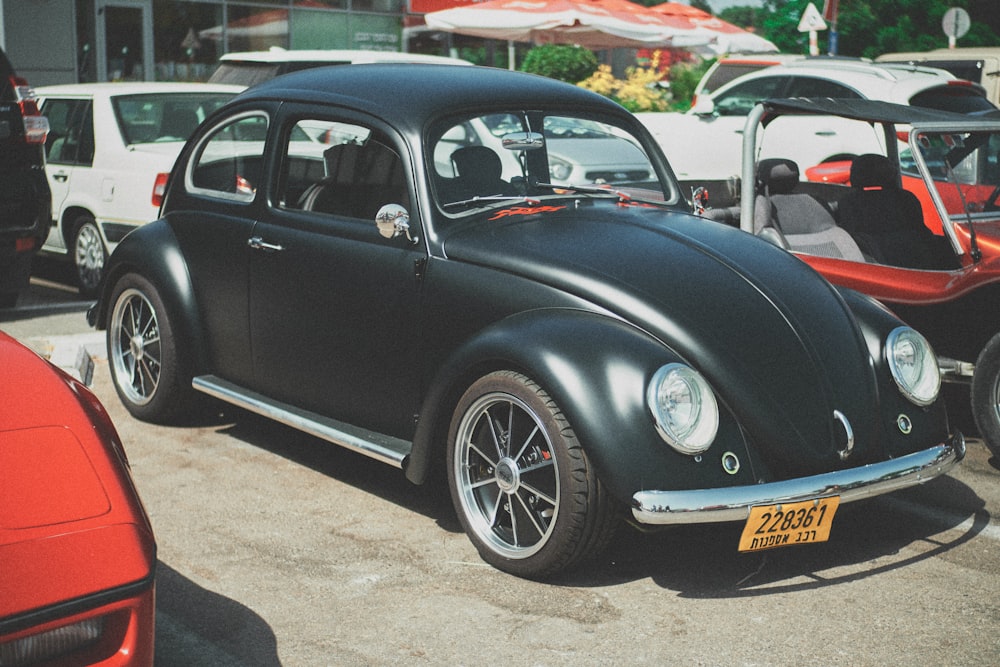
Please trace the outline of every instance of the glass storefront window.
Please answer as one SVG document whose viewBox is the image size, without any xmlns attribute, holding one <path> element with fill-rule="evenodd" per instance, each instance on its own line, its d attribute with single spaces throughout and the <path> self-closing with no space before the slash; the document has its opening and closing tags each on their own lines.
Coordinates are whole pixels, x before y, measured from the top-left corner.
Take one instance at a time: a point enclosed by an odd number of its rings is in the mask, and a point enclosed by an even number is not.
<svg viewBox="0 0 1000 667">
<path fill-rule="evenodd" d="M 224 30 L 229 52 L 238 51 L 253 51 L 266 50 L 272 47 L 289 48 L 289 10 L 235 5 L 228 5 L 228 20 Z"/>
<path fill-rule="evenodd" d="M 153 0 L 155 75 L 157 81 L 206 81 L 215 68 L 219 57 L 223 54 L 220 28 L 223 18 L 222 4 L 209 4 L 201 2 L 180 2 L 176 0 Z"/>
</svg>

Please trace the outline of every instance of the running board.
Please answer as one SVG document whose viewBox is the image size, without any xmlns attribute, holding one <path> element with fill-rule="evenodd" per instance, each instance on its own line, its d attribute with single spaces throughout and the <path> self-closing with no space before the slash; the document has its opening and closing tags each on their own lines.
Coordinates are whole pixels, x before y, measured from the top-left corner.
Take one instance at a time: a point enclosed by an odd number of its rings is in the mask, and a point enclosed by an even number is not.
<svg viewBox="0 0 1000 667">
<path fill-rule="evenodd" d="M 412 442 L 364 430 L 266 397 L 260 394 L 212 375 L 206 375 L 193 378 L 192 386 L 196 390 L 306 433 L 402 469 L 406 458 L 412 449 Z"/>
</svg>

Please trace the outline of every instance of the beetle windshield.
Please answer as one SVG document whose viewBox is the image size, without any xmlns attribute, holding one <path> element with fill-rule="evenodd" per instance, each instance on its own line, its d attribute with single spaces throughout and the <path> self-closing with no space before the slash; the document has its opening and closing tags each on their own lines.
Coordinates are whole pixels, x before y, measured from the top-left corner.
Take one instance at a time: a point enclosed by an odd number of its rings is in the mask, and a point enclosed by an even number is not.
<svg viewBox="0 0 1000 667">
<path fill-rule="evenodd" d="M 579 187 L 594 196 L 602 196 L 602 188 L 639 199 L 673 204 L 677 199 L 676 190 L 667 179 L 661 178 L 641 139 L 626 128 L 600 119 L 565 113 L 507 112 L 455 118 L 440 124 L 430 143 L 428 157 L 432 162 L 432 180 L 438 204 L 448 213 L 459 214 L 485 206 L 502 205 L 516 199 L 551 196 L 560 190 L 554 186 Z"/>
</svg>

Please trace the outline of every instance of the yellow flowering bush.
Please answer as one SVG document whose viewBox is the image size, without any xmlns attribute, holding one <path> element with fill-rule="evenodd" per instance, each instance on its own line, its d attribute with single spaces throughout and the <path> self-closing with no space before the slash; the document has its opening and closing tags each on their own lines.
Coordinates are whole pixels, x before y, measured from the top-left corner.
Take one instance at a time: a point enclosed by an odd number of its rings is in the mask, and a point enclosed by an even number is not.
<svg viewBox="0 0 1000 667">
<path fill-rule="evenodd" d="M 664 74 L 659 71 L 659 62 L 660 52 L 656 51 L 647 67 L 635 66 L 626 69 L 626 78 L 622 80 L 614 77 L 609 65 L 600 65 L 594 74 L 577 84 L 614 100 L 632 112 L 649 111 L 663 111 L 667 109 L 669 101 L 665 90 L 657 84 Z"/>
</svg>

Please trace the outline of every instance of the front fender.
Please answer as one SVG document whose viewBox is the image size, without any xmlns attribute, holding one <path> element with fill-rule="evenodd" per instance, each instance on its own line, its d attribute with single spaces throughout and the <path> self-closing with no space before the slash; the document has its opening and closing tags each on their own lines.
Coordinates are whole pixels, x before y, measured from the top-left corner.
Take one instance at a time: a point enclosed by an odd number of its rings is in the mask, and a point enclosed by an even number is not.
<svg viewBox="0 0 1000 667">
<path fill-rule="evenodd" d="M 99 329 L 106 329 L 115 285 L 123 275 L 136 272 L 149 280 L 158 288 L 180 348 L 186 351 L 193 363 L 192 371 L 208 368 L 200 316 L 187 268 L 177 240 L 170 226 L 162 219 L 139 228 L 125 237 L 116 248 L 109 259 L 100 289 L 98 302 L 87 315 L 91 325 Z"/>
<path fill-rule="evenodd" d="M 499 368 L 520 371 L 542 386 L 566 416 L 603 482 L 618 500 L 628 502 L 634 492 L 646 488 L 689 489 L 752 483 L 749 464 L 735 476 L 724 472 L 720 463 L 722 452 L 734 450 L 744 462 L 749 457 L 739 429 L 731 415 L 723 408 L 718 439 L 703 458 L 678 454 L 657 435 L 645 401 L 645 390 L 654 372 L 664 364 L 683 360 L 658 340 L 620 320 L 608 316 L 580 310 L 544 309 L 515 314 L 490 326 L 460 348 L 434 378 L 422 409 L 411 454 L 405 466 L 408 479 L 421 484 L 437 465 L 444 466 L 445 441 L 454 406 L 465 389 L 477 378 Z"/>
</svg>

